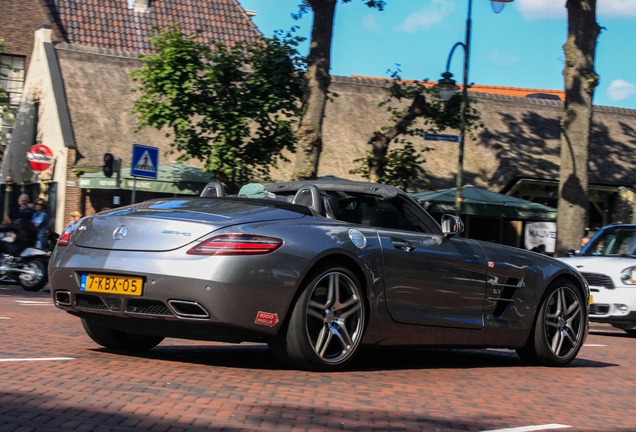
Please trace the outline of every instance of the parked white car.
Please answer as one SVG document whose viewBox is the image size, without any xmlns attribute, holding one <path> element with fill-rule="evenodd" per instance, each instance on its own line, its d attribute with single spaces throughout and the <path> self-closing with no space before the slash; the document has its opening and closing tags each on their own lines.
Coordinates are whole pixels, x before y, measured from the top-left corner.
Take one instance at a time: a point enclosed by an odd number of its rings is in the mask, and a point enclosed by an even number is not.
<svg viewBox="0 0 636 432">
<path fill-rule="evenodd" d="M 579 271 L 585 278 L 589 284 L 591 297 L 590 321 L 607 323 L 624 330 L 629 334 L 636 337 L 636 225 L 609 225 L 601 229 L 580 252 L 573 256 L 560 259 Z"/>
</svg>

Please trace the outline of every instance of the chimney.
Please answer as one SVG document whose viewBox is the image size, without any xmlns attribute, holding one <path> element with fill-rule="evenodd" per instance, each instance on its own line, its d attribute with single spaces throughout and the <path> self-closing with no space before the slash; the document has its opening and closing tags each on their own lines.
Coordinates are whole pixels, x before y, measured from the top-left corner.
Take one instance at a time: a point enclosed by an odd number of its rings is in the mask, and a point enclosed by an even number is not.
<svg viewBox="0 0 636 432">
<path fill-rule="evenodd" d="M 134 0 L 134 4 L 133 7 L 135 12 L 137 12 L 144 13 L 149 11 L 150 4 L 150 0 Z"/>
</svg>

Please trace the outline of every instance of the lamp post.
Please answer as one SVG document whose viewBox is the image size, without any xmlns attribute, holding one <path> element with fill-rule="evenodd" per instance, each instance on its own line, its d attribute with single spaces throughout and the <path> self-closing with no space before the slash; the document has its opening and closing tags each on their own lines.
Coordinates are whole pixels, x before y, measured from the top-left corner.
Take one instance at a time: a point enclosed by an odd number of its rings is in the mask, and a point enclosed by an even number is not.
<svg viewBox="0 0 636 432">
<path fill-rule="evenodd" d="M 468 103 L 468 91 L 469 59 L 470 52 L 471 30 L 472 0 L 468 1 L 468 13 L 466 22 L 465 37 L 465 41 L 456 43 L 451 50 L 446 65 L 446 70 L 442 75 L 442 77 L 434 87 L 440 91 L 440 96 L 445 100 L 449 100 L 453 93 L 459 89 L 449 70 L 452 57 L 455 50 L 458 46 L 462 46 L 464 51 L 464 64 L 462 94 L 462 100 L 460 110 L 460 135 L 458 169 L 456 180 L 456 198 L 455 211 L 457 216 L 461 216 L 463 177 L 463 167 L 465 136 L 467 107 Z M 490 0 L 492 8 L 495 13 L 501 12 L 506 4 L 515 0 Z"/>
</svg>

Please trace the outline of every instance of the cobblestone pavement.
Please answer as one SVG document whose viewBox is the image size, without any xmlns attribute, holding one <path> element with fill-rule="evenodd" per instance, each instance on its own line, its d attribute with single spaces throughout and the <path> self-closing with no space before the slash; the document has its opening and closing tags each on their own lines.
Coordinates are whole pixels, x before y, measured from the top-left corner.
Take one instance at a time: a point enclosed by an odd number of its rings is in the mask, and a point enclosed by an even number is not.
<svg viewBox="0 0 636 432">
<path fill-rule="evenodd" d="M 11 287 L 0 290 L 0 432 L 17 431 L 233 431 L 438 431 L 549 430 L 588 431 L 636 431 L 636 339 L 606 326 L 595 326 L 577 360 L 567 368 L 525 367 L 511 350 L 449 350 L 431 349 L 364 351 L 347 371 L 336 373 L 312 373 L 280 368 L 264 345 L 251 344 L 235 345 L 170 339 L 145 354 L 128 355 L 100 348 L 85 335 L 78 319 L 53 307 L 48 293 L 27 293 Z"/>
</svg>

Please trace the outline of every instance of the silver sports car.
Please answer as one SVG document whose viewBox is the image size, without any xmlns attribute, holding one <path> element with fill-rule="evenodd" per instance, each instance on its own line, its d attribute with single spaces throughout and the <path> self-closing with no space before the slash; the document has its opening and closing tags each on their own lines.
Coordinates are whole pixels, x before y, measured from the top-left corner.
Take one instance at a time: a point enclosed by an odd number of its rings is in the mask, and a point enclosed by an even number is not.
<svg viewBox="0 0 636 432">
<path fill-rule="evenodd" d="M 505 246 L 458 237 L 464 226 L 456 216 L 444 215 L 441 226 L 417 203 L 398 188 L 371 183 L 344 181 L 312 181 L 246 185 L 237 196 L 225 196 L 222 185 L 210 183 L 199 197 L 152 200 L 87 217 L 66 228 L 49 263 L 51 293 L 56 306 L 81 319 L 85 331 L 98 344 L 118 351 L 152 349 L 166 337 L 231 342 L 267 342 L 274 356 L 285 364 L 308 370 L 327 371 L 339 370 L 352 360 L 362 345 L 386 346 L 495 347 L 516 349 L 523 362 L 555 366 L 569 365 L 580 350 L 588 331 L 589 289 L 584 279 L 572 267 L 546 256 Z"/>
</svg>

